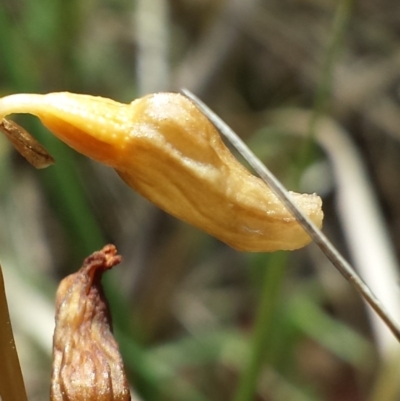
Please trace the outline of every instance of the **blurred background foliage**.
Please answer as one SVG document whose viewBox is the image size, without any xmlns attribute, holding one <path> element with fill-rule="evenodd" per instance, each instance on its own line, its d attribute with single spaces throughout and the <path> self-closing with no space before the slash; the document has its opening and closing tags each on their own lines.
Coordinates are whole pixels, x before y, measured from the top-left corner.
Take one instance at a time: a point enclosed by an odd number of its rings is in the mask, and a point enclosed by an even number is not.
<svg viewBox="0 0 400 401">
<path fill-rule="evenodd" d="M 115 330 L 136 396 L 146 401 L 183 400 L 187 401 L 246 400 L 384 401 L 400 399 L 397 345 L 381 339 L 358 295 L 313 246 L 292 253 L 242 254 L 158 210 L 123 184 L 115 172 L 83 158 L 52 137 L 35 119 L 18 116 L 18 121 L 46 145 L 56 159 L 56 166 L 36 172 L 16 153 L 5 139 L 0 139 L 0 252 L 15 333 L 30 401 L 48 398 L 55 289 L 60 279 L 79 267 L 83 258 L 110 241 L 116 245 L 125 262 L 105 279 L 113 311 Z M 290 189 L 318 193 L 324 198 L 325 231 L 343 253 L 355 261 L 353 240 L 366 234 L 368 239 L 355 250 L 362 254 L 375 250 L 382 237 L 393 244 L 394 270 L 399 256 L 400 216 L 400 95 L 400 3 L 393 0 L 372 1 L 328 0 L 0 0 L 0 93 L 69 91 L 104 96 L 127 102 L 143 94 L 186 87 L 202 98 L 249 143 L 253 150 Z M 350 188 L 350 200 L 360 193 L 352 167 L 345 166 L 344 153 L 354 148 L 358 157 L 384 231 L 365 230 L 351 213 L 343 213 L 347 202 L 338 202 L 344 188 Z M 344 137 L 351 145 L 326 145 L 319 122 L 327 122 L 326 138 Z M 385 274 L 385 260 L 371 268 L 372 281 Z M 398 281 L 385 291 L 397 295 Z M 339 181 L 333 170 L 345 169 Z M 363 214 L 360 221 L 368 221 L 370 214 Z"/>
</svg>

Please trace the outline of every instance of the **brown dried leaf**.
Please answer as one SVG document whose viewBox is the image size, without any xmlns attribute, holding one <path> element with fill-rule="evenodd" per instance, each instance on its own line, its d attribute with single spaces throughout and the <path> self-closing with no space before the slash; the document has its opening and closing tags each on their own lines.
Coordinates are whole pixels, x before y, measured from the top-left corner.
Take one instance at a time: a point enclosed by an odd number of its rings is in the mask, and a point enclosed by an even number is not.
<svg viewBox="0 0 400 401">
<path fill-rule="evenodd" d="M 0 129 L 6 136 L 20 154 L 32 165 L 36 168 L 39 169 L 45 168 L 54 163 L 54 159 L 42 145 L 23 128 L 14 122 L 3 118 L 0 124 Z"/>
<path fill-rule="evenodd" d="M 61 282 L 56 295 L 56 325 L 53 343 L 53 366 L 50 397 L 51 401 L 130 401 L 130 396 L 129 388 L 118 346 L 112 333 L 109 309 L 100 281 L 103 273 L 117 264 L 121 261 L 121 257 L 116 254 L 116 248 L 112 245 L 107 245 L 100 251 L 94 253 L 86 259 L 78 272 L 67 277 Z"/>
</svg>

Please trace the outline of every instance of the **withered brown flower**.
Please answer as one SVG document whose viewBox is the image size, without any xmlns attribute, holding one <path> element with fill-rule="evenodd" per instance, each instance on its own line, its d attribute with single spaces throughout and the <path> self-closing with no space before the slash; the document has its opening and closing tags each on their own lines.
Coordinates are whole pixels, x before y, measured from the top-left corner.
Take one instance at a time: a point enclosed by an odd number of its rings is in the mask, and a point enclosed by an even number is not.
<svg viewBox="0 0 400 401">
<path fill-rule="evenodd" d="M 118 346 L 112 333 L 109 308 L 100 282 L 103 273 L 120 262 L 121 258 L 116 252 L 116 248 L 112 245 L 107 245 L 100 251 L 94 253 L 86 259 L 78 272 L 70 275 L 61 282 L 56 295 L 56 324 L 53 343 L 53 362 L 50 401 L 130 401 L 130 396 L 129 388 Z"/>
<path fill-rule="evenodd" d="M 51 93 L 46 95 L 26 94 L 11 95 L 0 99 L 0 118 L 12 113 L 30 113 L 35 115 L 59 138 L 78 151 L 94 159 L 113 167 L 127 184 L 161 208 L 173 215 L 196 226 L 239 250 L 255 251 L 293 250 L 305 245 L 311 240 L 301 226 L 262 180 L 254 176 L 239 163 L 224 144 L 214 126 L 189 99 L 177 93 L 161 93 L 149 95 L 127 104 L 122 104 L 105 98 L 67 93 Z M 292 193 L 292 198 L 317 226 L 321 228 L 323 216 L 320 197 L 313 195 Z"/>
</svg>

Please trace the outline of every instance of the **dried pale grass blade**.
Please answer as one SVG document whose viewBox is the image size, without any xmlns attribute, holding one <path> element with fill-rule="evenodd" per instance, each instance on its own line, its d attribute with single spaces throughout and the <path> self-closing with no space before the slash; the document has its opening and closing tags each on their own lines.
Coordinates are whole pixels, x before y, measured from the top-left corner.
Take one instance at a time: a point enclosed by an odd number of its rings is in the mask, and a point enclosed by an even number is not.
<svg viewBox="0 0 400 401">
<path fill-rule="evenodd" d="M 3 401 L 27 401 L 27 397 L 26 392 L 14 339 L 5 292 L 4 281 L 1 266 L 0 267 L 0 357 L 0 399 Z"/>
<path fill-rule="evenodd" d="M 300 223 L 321 250 L 344 277 L 354 287 L 388 327 L 399 342 L 400 340 L 400 327 L 369 287 L 355 271 L 329 240 L 304 212 L 293 202 L 292 197 L 279 181 L 254 154 L 228 125 L 223 121 L 213 112 L 199 99 L 189 91 L 183 89 L 183 93 L 190 98 L 240 153 L 278 197 L 285 206 Z"/>
<path fill-rule="evenodd" d="M 164 90 L 168 87 L 170 71 L 169 49 L 170 45 L 170 34 L 171 30 L 169 24 L 169 2 L 166 0 L 138 0 L 136 4 L 134 18 L 134 34 L 137 50 L 137 54 L 136 58 L 137 62 L 137 79 L 138 93 L 143 94 Z"/>
<path fill-rule="evenodd" d="M 54 164 L 54 159 L 44 147 L 40 143 L 23 128 L 14 122 L 3 118 L 0 124 L 0 129 L 14 146 L 17 151 L 33 166 L 38 169 L 42 169 Z"/>
<path fill-rule="evenodd" d="M 400 294 L 398 286 L 399 278 L 399 264 L 389 236 L 388 229 L 378 203 L 375 191 L 367 174 L 362 156 L 344 128 L 328 117 L 318 119 L 316 126 L 316 140 L 329 157 L 332 167 L 336 185 L 338 214 L 352 259 L 357 270 L 393 316 L 400 316 Z M 288 109 L 268 113 L 268 120 L 291 133 L 303 136 L 307 135 L 311 115 L 309 111 L 298 109 Z M 399 352 L 398 344 L 388 329 L 374 312 L 369 309 L 373 331 L 381 356 L 385 360 L 393 358 L 395 352 Z"/>
</svg>

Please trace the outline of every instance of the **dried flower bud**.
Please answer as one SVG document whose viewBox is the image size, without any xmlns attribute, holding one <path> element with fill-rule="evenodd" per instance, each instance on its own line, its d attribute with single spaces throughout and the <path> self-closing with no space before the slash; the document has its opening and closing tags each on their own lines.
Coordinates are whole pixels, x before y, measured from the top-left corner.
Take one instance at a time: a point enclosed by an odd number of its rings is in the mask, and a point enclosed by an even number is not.
<svg viewBox="0 0 400 401">
<path fill-rule="evenodd" d="M 118 346 L 112 334 L 109 310 L 100 282 L 103 272 L 118 264 L 121 259 L 113 245 L 107 245 L 100 251 L 94 253 L 85 260 L 82 267 L 78 272 L 67 277 L 61 282 L 56 295 L 56 324 L 53 343 L 53 364 L 50 401 L 130 401 L 130 392 Z"/>
<path fill-rule="evenodd" d="M 0 129 L 14 146 L 17 151 L 31 164 L 36 168 L 39 169 L 45 168 L 54 163 L 54 159 L 41 144 L 40 144 L 23 128 L 14 122 L 4 119 L 3 118 L 0 124 Z"/>
<path fill-rule="evenodd" d="M 302 247 L 310 241 L 309 236 L 262 180 L 252 175 L 236 160 L 222 141 L 216 129 L 192 102 L 180 94 L 168 93 L 153 94 L 136 100 L 129 104 L 123 104 L 104 98 L 66 93 L 52 93 L 46 95 L 22 94 L 8 96 L 0 99 L 0 117 L 13 113 L 31 113 L 37 116 L 55 135 L 78 151 L 115 169 L 126 183 L 164 210 L 177 217 L 198 227 L 239 250 L 258 251 L 290 250 Z M 321 208 L 321 200 L 318 196 L 292 193 L 292 198 L 317 226 L 321 228 L 323 216 Z"/>
</svg>

